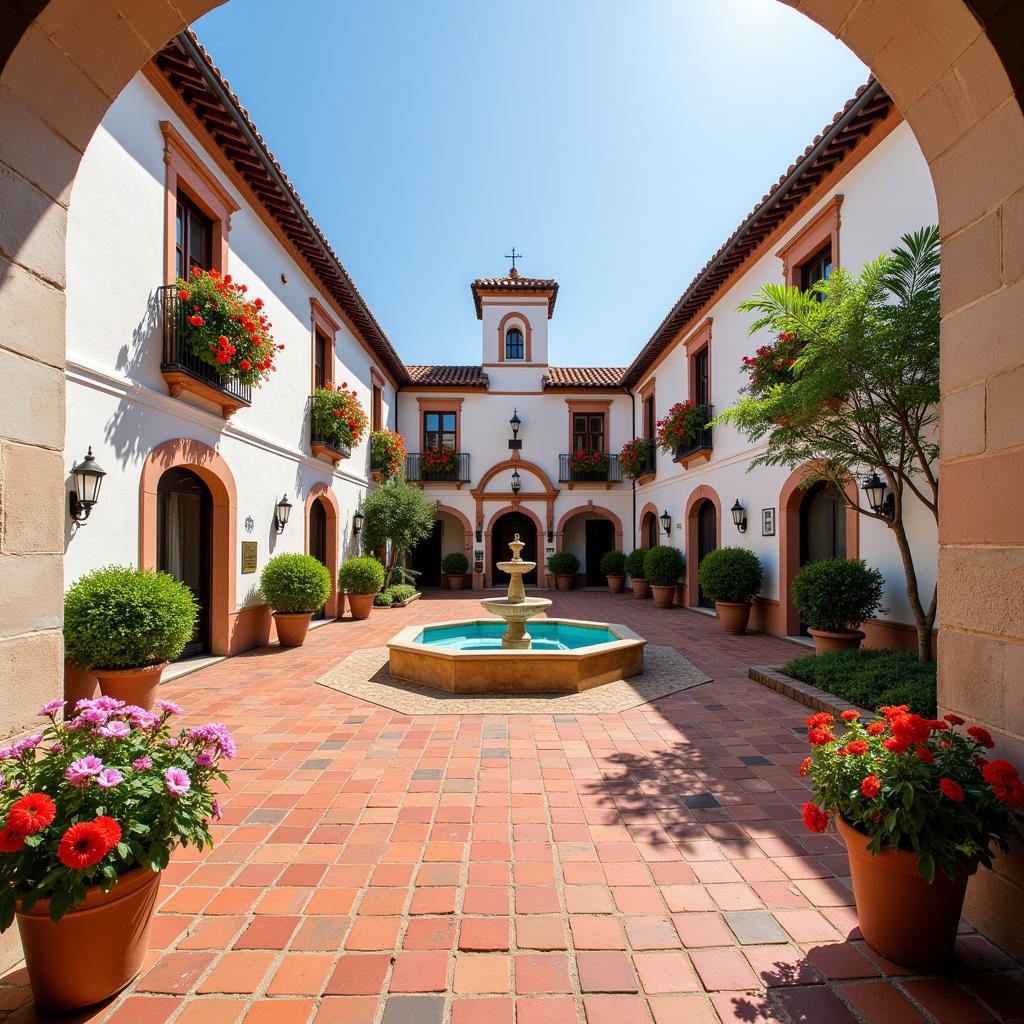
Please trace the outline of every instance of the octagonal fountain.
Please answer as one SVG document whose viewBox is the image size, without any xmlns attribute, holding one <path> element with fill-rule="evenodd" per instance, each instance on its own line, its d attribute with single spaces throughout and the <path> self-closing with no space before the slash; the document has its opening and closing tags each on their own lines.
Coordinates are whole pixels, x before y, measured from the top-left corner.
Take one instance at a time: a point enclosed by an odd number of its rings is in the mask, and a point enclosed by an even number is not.
<svg viewBox="0 0 1024 1024">
<path fill-rule="evenodd" d="M 511 577 L 506 596 L 483 599 L 481 607 L 499 618 L 462 620 L 430 626 L 409 626 L 388 642 L 390 674 L 398 678 L 421 683 L 457 693 L 482 693 L 504 691 L 537 692 L 573 692 L 642 674 L 644 639 L 624 625 L 554 618 L 537 619 L 526 632 L 528 622 L 547 610 L 552 603 L 549 599 L 526 596 L 522 577 L 537 565 L 521 558 L 522 543 L 518 534 L 510 545 L 514 556 L 497 567 Z"/>
</svg>

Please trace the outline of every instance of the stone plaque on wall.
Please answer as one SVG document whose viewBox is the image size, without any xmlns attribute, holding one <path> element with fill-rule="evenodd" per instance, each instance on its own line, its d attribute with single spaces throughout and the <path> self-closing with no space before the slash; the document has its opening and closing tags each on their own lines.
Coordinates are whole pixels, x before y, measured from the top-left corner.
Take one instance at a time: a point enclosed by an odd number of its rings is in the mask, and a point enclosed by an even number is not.
<svg viewBox="0 0 1024 1024">
<path fill-rule="evenodd" d="M 258 561 L 258 542 L 254 541 L 241 541 L 241 570 L 242 574 L 249 574 L 256 572 Z"/>
</svg>

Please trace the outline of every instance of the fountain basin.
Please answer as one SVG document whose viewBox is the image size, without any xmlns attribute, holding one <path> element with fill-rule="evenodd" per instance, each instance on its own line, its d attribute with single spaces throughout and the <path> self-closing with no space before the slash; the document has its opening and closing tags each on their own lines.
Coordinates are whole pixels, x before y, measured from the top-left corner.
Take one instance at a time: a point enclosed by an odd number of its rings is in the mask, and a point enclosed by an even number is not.
<svg viewBox="0 0 1024 1024">
<path fill-rule="evenodd" d="M 457 693 L 522 692 L 579 692 L 598 685 L 639 675 L 643 673 L 643 651 L 646 641 L 625 625 L 552 618 L 530 621 L 531 649 L 509 649 L 500 647 L 506 623 L 492 619 L 470 619 L 429 626 L 411 626 L 402 630 L 388 643 L 390 675 Z"/>
</svg>

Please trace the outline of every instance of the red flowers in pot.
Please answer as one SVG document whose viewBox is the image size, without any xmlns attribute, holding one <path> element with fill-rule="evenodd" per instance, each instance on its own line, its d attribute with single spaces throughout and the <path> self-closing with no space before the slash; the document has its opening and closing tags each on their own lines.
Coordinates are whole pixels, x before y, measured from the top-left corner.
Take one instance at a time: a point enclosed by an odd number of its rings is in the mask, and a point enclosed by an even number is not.
<svg viewBox="0 0 1024 1024">
<path fill-rule="evenodd" d="M 1021 835 L 1024 807 L 1024 786 L 1015 767 L 1005 760 L 988 760 L 984 753 L 995 744 L 986 729 L 975 725 L 961 732 L 964 720 L 953 713 L 940 720 L 925 719 L 901 705 L 881 708 L 875 719 L 865 725 L 856 710 L 846 710 L 839 724 L 825 711 L 807 717 L 808 738 L 813 750 L 800 766 L 799 775 L 811 777 L 816 797 L 802 807 L 804 823 L 812 832 L 823 832 L 833 816 L 848 848 L 854 892 L 861 929 L 867 941 L 889 959 L 923 969 L 935 969 L 951 956 L 968 878 L 980 864 L 990 867 L 994 846 L 1006 850 L 1009 838 Z M 847 730 L 836 736 L 836 727 Z"/>
</svg>

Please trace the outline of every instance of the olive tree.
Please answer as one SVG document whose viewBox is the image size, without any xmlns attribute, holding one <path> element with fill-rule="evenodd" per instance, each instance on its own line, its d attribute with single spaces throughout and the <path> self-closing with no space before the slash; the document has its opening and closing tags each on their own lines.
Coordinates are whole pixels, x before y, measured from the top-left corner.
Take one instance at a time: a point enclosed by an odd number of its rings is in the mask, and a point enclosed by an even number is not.
<svg viewBox="0 0 1024 1024">
<path fill-rule="evenodd" d="M 365 517 L 363 530 L 364 542 L 369 551 L 388 550 L 384 590 L 390 585 L 401 560 L 432 533 L 436 514 L 436 503 L 428 499 L 419 487 L 403 479 L 390 479 L 379 488 L 365 497 L 362 508 Z"/>
</svg>

